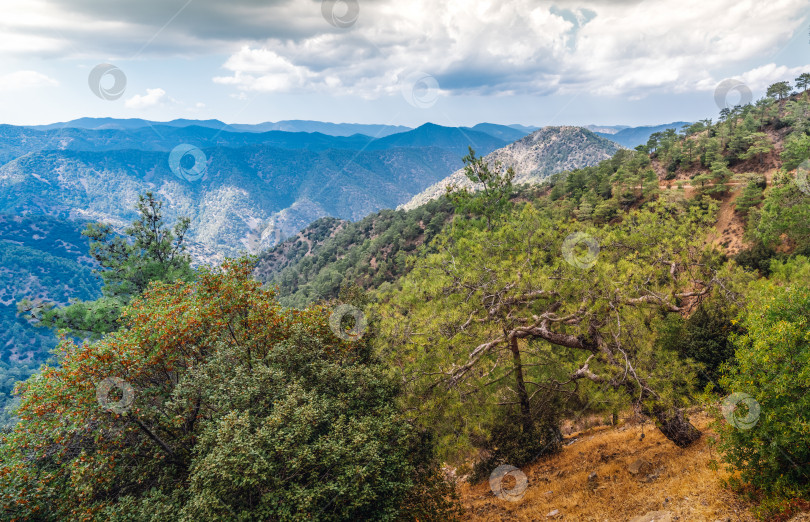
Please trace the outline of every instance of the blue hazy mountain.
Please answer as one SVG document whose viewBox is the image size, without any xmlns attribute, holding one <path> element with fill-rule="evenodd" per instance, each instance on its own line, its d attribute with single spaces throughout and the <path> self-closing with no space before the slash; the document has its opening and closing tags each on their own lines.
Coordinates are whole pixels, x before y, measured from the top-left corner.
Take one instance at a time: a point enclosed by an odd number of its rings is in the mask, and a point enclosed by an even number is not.
<svg viewBox="0 0 810 522">
<path fill-rule="evenodd" d="M 0 211 L 20 215 L 43 215 L 106 221 L 120 228 L 133 219 L 136 195 L 148 191 L 158 192 L 165 201 L 168 219 L 186 215 L 193 221 L 189 237 L 201 247 L 195 256 L 201 260 L 269 247 L 324 215 L 355 220 L 382 208 L 393 208 L 460 167 L 470 145 L 484 155 L 508 143 L 485 133 L 429 124 L 376 140 L 360 134 L 347 137 L 277 131 L 258 133 L 224 131 L 202 126 L 173 127 L 169 126 L 141 127 L 130 130 L 65 128 L 46 130 L 0 125 Z M 202 180 L 191 182 L 175 177 L 169 167 L 169 153 L 176 145 L 186 143 L 199 148 L 205 154 L 207 171 Z"/>
<path fill-rule="evenodd" d="M 330 149 L 353 150 L 384 150 L 394 147 L 436 147 L 450 150 L 462 157 L 470 144 L 477 149 L 491 151 L 510 142 L 483 132 L 426 124 L 418 128 L 377 139 L 361 134 L 349 136 L 332 136 L 316 132 L 296 132 L 278 131 L 256 132 L 235 132 L 229 128 L 224 130 L 196 125 L 181 127 L 158 125 L 138 127 L 128 130 L 107 128 L 98 130 L 79 128 L 38 129 L 6 125 L 0 125 L 0 164 L 32 152 L 47 150 L 104 151 L 131 149 L 149 151 L 170 151 L 178 145 L 187 143 L 200 148 L 215 147 L 230 147 L 234 148 L 262 144 L 286 149 L 323 151 Z"/>
<path fill-rule="evenodd" d="M 409 131 L 411 127 L 373 124 L 337 123 L 302 120 L 290 120 L 275 122 L 267 122 L 256 124 L 228 124 L 216 119 L 204 120 L 177 119 L 165 122 L 152 121 L 141 119 L 91 118 L 81 118 L 72 121 L 28 127 L 37 130 L 55 130 L 71 128 L 93 130 L 132 130 L 147 127 L 185 127 L 196 126 L 233 132 L 250 132 L 259 133 L 271 131 L 300 132 L 312 133 L 316 132 L 332 136 L 350 136 L 356 134 L 362 134 L 372 137 L 383 137 L 395 133 Z"/>
<path fill-rule="evenodd" d="M 624 128 L 615 133 L 595 132 L 595 133 L 613 141 L 627 148 L 633 148 L 642 144 L 646 144 L 649 138 L 653 133 L 660 132 L 670 129 L 674 129 L 678 132 L 684 125 L 690 125 L 690 122 L 675 122 L 671 123 L 654 126 L 630 127 Z"/>
<path fill-rule="evenodd" d="M 464 127 L 465 130 L 469 130 L 486 133 L 490 135 L 510 143 L 518 140 L 533 132 L 530 127 L 516 126 L 511 126 L 488 123 L 480 123 L 472 127 Z"/>
<path fill-rule="evenodd" d="M 349 137 L 359 133 L 376 139 L 394 134 L 413 130 L 411 126 L 347 123 L 338 123 L 304 120 L 285 120 L 277 122 L 267 122 L 256 124 L 228 124 L 217 119 L 202 120 L 180 119 L 162 122 L 141 119 L 91 118 L 80 118 L 70 121 L 44 125 L 26 126 L 31 129 L 46 131 L 69 129 L 102 130 L 133 130 L 148 127 L 204 127 L 220 131 L 261 133 L 272 131 L 319 133 L 331 136 Z M 509 142 L 515 141 L 539 128 L 519 125 L 504 125 L 489 123 L 480 123 L 474 126 L 462 128 L 486 133 Z"/>
<path fill-rule="evenodd" d="M 487 150 L 491 151 L 504 146 L 511 141 L 497 138 L 487 133 L 468 129 L 440 126 L 429 122 L 411 131 L 392 135 L 371 142 L 367 148 L 369 150 L 383 150 L 395 147 L 439 147 L 451 150 L 463 156 L 467 154 L 467 147 L 471 146 L 476 150 Z"/>
</svg>

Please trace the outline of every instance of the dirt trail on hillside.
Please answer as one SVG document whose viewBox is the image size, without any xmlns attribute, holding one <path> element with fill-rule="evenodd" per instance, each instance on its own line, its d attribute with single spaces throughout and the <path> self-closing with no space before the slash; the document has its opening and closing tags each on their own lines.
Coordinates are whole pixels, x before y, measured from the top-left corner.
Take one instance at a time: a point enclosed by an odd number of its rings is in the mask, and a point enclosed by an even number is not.
<svg viewBox="0 0 810 522">
<path fill-rule="evenodd" d="M 743 239 L 743 235 L 745 230 L 745 224 L 741 217 L 735 213 L 735 201 L 742 192 L 742 187 L 738 186 L 725 198 L 721 201 L 714 232 L 709 234 L 708 241 L 714 245 L 720 247 L 730 256 L 735 255 L 749 246 Z"/>
</svg>

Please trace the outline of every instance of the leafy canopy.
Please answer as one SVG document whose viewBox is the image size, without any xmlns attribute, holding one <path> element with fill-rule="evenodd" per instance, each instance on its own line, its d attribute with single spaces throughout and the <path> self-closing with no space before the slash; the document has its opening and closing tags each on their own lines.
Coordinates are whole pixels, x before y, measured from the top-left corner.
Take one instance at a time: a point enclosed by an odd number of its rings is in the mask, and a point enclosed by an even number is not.
<svg viewBox="0 0 810 522">
<path fill-rule="evenodd" d="M 19 423 L 0 445 L 0 509 L 10 518 L 48 520 L 308 520 L 391 519 L 410 513 L 412 518 L 451 517 L 453 508 L 446 501 L 424 440 L 402 419 L 394 404 L 398 388 L 372 356 L 367 339 L 350 342 L 338 339 L 328 327 L 329 310 L 319 306 L 302 311 L 282 309 L 272 292 L 264 290 L 251 277 L 255 265 L 249 260 L 228 261 L 221 269 L 202 269 L 196 282 L 153 283 L 122 312 L 122 328 L 99 341 L 78 346 L 64 339 L 57 352 L 59 366 L 48 366 L 20 387 Z M 116 413 L 103 408 L 97 397 L 99 383 L 110 377 L 122 378 L 132 389 L 134 399 L 127 410 Z"/>
</svg>

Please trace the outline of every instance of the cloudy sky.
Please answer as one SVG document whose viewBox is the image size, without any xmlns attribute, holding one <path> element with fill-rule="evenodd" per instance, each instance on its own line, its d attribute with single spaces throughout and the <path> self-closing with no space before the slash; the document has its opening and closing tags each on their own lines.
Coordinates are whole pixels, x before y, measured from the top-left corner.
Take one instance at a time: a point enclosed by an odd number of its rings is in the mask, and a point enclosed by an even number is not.
<svg viewBox="0 0 810 522">
<path fill-rule="evenodd" d="M 793 80 L 800 72 L 810 71 L 809 0 L 600 0 L 547 2 L 535 0 L 157 0 L 1 0 L 0 17 L 0 123 L 43 124 L 86 116 L 113 117 L 220 119 L 227 122 L 252 123 L 290 119 L 418 125 L 427 121 L 448 125 L 467 125 L 482 122 L 533 124 L 649 124 L 716 117 L 715 88 L 728 77 L 744 82 L 758 98 L 772 81 Z"/>
</svg>

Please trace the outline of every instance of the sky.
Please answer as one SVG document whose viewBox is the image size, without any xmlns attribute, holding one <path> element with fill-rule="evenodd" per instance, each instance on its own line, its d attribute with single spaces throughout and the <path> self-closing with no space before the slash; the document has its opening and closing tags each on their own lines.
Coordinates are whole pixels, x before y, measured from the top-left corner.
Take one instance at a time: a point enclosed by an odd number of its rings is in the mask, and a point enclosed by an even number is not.
<svg viewBox="0 0 810 522">
<path fill-rule="evenodd" d="M 810 0 L 616 0 L 562 1 L 505 0 L 1 0 L 0 11 L 0 123 L 27 125 L 52 123 L 83 117 L 141 118 L 162 121 L 178 118 L 217 119 L 230 123 L 255 123 L 293 119 L 417 126 L 427 122 L 455 126 L 485 122 L 532 125 L 643 125 L 717 117 L 716 89 L 723 80 L 734 79 L 741 88 L 731 90 L 725 102 L 734 105 L 748 88 L 756 100 L 770 84 L 810 72 Z"/>
</svg>

